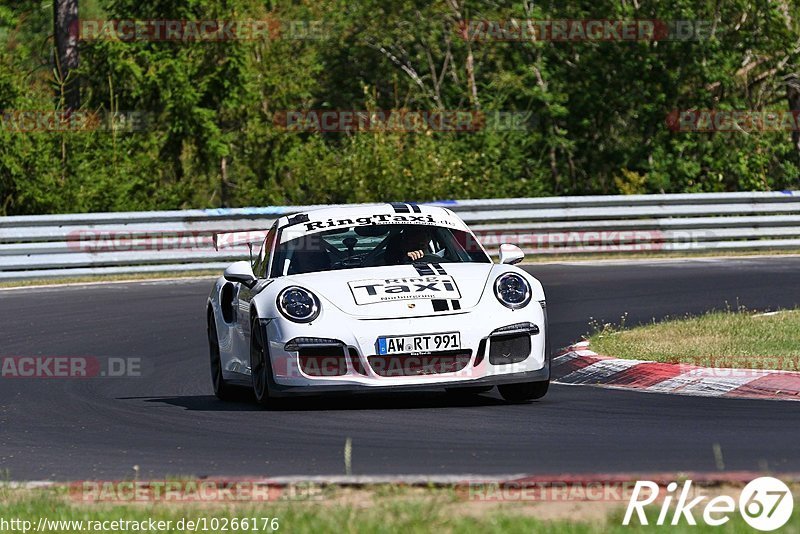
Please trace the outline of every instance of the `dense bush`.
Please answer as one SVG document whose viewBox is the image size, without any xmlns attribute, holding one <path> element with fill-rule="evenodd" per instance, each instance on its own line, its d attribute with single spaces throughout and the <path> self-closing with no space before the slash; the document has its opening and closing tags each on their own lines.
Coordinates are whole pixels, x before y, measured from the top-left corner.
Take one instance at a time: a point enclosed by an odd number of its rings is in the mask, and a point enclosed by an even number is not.
<svg viewBox="0 0 800 534">
<path fill-rule="evenodd" d="M 664 1 L 570 0 L 543 3 L 457 0 L 268 1 L 238 0 L 79 0 L 82 19 L 262 19 L 324 22 L 324 38 L 218 42 L 129 42 L 102 40 L 82 42 L 79 74 L 83 111 L 144 111 L 149 119 L 143 131 L 21 132 L 9 126 L 9 110 L 59 110 L 59 83 L 53 73 L 52 4 L 38 0 L 0 3 L 0 109 L 7 110 L 0 133 L 0 214 L 11 214 L 392 200 L 659 192 L 760 190 L 798 188 L 799 159 L 789 132 L 679 133 L 667 128 L 668 113 L 680 109 L 788 109 L 786 76 L 797 72 L 800 8 L 796 2 L 759 0 L 690 0 Z M 707 20 L 714 26 L 713 38 L 695 41 L 587 42 L 528 42 L 465 41 L 455 31 L 463 20 L 576 19 L 618 19 Z M 275 116 L 284 110 L 465 110 L 529 112 L 532 117 L 524 131 L 319 133 L 286 131 L 276 125 Z"/>
</svg>

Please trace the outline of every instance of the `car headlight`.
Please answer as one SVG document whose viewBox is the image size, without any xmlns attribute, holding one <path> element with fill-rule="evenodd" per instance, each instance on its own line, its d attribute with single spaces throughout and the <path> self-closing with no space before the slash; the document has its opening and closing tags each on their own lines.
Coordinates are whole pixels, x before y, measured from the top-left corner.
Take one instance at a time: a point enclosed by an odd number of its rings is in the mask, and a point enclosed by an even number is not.
<svg viewBox="0 0 800 534">
<path fill-rule="evenodd" d="M 320 303 L 318 298 L 311 292 L 299 286 L 291 286 L 282 290 L 277 297 L 277 305 L 283 315 L 291 321 L 304 323 L 313 321 L 320 314 Z"/>
<path fill-rule="evenodd" d="M 494 291 L 497 298 L 504 306 L 512 309 L 516 309 L 524 307 L 531 301 L 532 293 L 529 283 L 521 276 L 515 273 L 507 273 L 498 277 L 494 285 Z"/>
</svg>

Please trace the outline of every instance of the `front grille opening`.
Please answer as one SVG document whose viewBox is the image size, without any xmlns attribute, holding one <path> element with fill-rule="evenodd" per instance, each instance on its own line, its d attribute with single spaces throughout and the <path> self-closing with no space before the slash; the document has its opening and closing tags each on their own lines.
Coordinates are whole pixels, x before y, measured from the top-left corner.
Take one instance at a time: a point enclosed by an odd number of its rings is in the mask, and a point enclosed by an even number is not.
<svg viewBox="0 0 800 534">
<path fill-rule="evenodd" d="M 298 353 L 300 368 L 306 375 L 318 377 L 339 376 L 347 374 L 347 358 L 342 347 L 334 347 L 330 346 L 318 347 L 304 347 L 300 346 Z"/>
<path fill-rule="evenodd" d="M 511 364 L 520 362 L 524 360 L 530 355 L 531 349 L 531 335 L 527 334 L 518 334 L 494 336 L 490 338 L 489 357 L 490 364 L 497 365 Z"/>
<path fill-rule="evenodd" d="M 458 372 L 464 369 L 471 360 L 472 352 L 469 350 L 421 355 L 402 354 L 386 356 L 375 355 L 368 357 L 368 362 L 375 373 L 382 377 L 394 377 L 427 375 Z"/>
</svg>

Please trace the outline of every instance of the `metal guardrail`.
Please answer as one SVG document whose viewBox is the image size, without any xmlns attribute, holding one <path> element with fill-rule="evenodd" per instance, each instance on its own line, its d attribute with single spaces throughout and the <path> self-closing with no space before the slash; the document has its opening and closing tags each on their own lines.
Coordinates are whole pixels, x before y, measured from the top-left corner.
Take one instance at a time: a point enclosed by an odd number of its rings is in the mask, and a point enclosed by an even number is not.
<svg viewBox="0 0 800 534">
<path fill-rule="evenodd" d="M 494 254 L 501 243 L 516 243 L 528 254 L 589 254 L 615 252 L 718 250 L 722 251 L 800 249 L 800 191 L 533 198 L 447 201 L 429 204 L 445 206 L 458 213 L 472 228 L 489 251 Z M 101 274 L 221 270 L 229 263 L 248 255 L 242 249 L 215 251 L 212 239 L 213 233 L 264 229 L 280 216 L 319 206 L 285 206 L 279 207 L 23 216 L 0 217 L 0 279 L 44 278 Z"/>
</svg>

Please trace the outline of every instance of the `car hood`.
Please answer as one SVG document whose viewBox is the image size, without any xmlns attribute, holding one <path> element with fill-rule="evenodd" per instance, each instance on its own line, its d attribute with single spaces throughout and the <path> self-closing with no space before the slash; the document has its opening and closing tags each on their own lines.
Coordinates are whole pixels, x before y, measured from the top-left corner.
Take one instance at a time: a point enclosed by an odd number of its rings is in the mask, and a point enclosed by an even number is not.
<svg viewBox="0 0 800 534">
<path fill-rule="evenodd" d="M 372 319 L 416 317 L 464 312 L 476 306 L 480 300 L 494 264 L 488 263 L 402 265 L 397 266 L 351 269 L 288 276 L 293 283 L 307 288 L 346 314 L 359 318 Z"/>
</svg>

